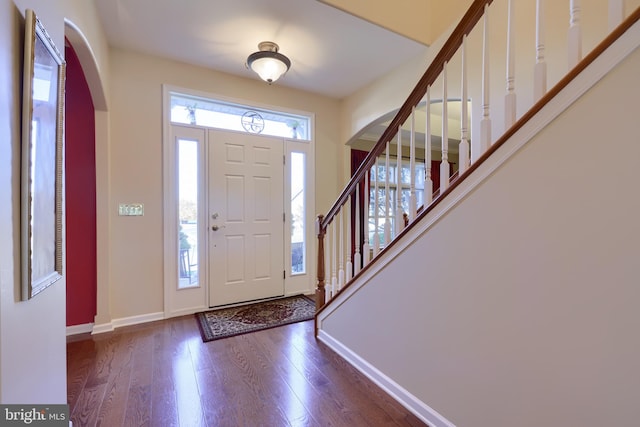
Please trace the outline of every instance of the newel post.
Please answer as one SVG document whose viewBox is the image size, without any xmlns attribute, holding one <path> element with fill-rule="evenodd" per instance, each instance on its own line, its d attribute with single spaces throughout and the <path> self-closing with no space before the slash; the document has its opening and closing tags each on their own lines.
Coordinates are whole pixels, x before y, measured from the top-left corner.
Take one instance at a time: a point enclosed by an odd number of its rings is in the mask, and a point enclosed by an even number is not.
<svg viewBox="0 0 640 427">
<path fill-rule="evenodd" d="M 325 230 L 322 226 L 324 216 L 320 214 L 316 220 L 316 234 L 318 237 L 317 266 L 317 281 L 316 296 L 316 310 L 319 310 L 325 303 L 325 277 L 324 242 Z"/>
</svg>

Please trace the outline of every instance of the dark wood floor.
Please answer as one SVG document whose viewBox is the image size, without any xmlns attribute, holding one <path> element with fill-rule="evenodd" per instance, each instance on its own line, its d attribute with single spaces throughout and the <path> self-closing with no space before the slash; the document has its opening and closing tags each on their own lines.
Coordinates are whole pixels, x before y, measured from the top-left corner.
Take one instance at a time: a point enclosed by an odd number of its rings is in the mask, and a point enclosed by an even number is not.
<svg viewBox="0 0 640 427">
<path fill-rule="evenodd" d="M 206 343 L 202 342 L 194 315 L 120 329 L 111 333 L 73 338 L 67 343 L 68 363 L 68 399 L 74 427 L 87 426 L 235 426 L 425 426 L 420 420 L 392 399 L 313 336 L 313 321 L 309 321 Z"/>
</svg>

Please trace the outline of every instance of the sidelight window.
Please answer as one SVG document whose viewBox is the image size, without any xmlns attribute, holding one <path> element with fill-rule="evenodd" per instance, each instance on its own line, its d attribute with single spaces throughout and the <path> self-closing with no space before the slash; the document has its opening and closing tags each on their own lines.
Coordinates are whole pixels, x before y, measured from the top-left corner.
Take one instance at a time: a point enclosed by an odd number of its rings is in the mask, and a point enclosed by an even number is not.
<svg viewBox="0 0 640 427">
<path fill-rule="evenodd" d="M 306 187 L 305 170 L 305 153 L 297 152 L 292 152 L 291 155 L 291 256 L 291 274 L 299 274 L 306 273 L 306 257 L 305 220 L 306 216 L 305 207 L 305 191 Z"/>
<path fill-rule="evenodd" d="M 179 274 L 178 287 L 180 289 L 199 286 L 198 249 L 199 243 L 198 234 L 198 172 L 199 168 L 198 155 L 198 140 L 177 139 L 178 167 L 178 270 Z"/>
</svg>

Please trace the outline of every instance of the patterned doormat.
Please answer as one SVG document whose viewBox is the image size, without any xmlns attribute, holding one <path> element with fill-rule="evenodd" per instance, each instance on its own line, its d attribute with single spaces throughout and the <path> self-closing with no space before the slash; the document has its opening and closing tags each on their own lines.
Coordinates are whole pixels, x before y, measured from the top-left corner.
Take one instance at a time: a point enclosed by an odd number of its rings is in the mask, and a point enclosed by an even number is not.
<svg viewBox="0 0 640 427">
<path fill-rule="evenodd" d="M 315 312 L 315 302 L 303 294 L 279 299 L 260 302 L 248 305 L 219 309 L 198 313 L 196 315 L 204 343 L 205 342 L 293 323 L 313 319 Z"/>
</svg>

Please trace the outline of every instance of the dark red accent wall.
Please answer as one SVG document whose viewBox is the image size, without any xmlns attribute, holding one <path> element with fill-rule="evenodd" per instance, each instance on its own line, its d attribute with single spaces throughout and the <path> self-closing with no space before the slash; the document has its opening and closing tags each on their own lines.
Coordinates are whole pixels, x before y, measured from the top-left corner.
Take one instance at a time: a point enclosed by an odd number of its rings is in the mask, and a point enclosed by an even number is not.
<svg viewBox="0 0 640 427">
<path fill-rule="evenodd" d="M 88 85 L 76 53 L 67 41 L 65 48 L 67 67 L 65 115 L 66 122 L 65 135 L 65 158 L 66 178 L 65 182 L 66 220 L 66 322 L 67 326 L 93 323 L 96 312 L 97 276 L 96 249 L 96 194 L 95 161 L 95 120 L 94 107 Z"/>
</svg>

